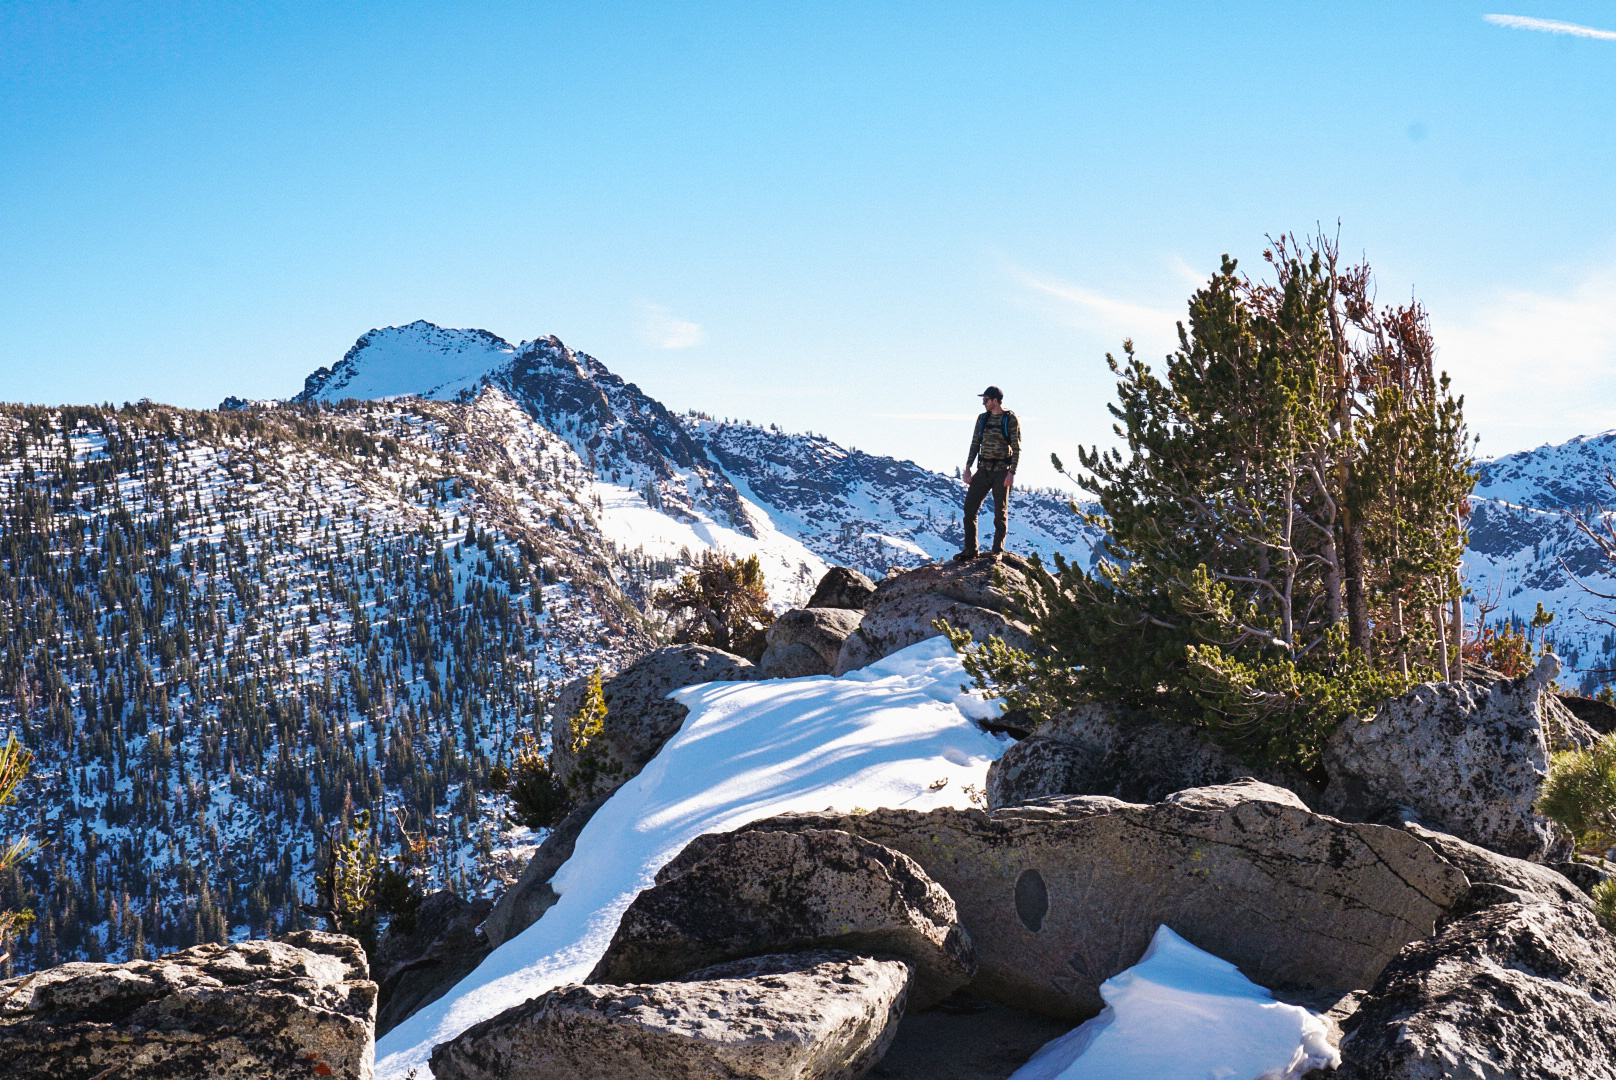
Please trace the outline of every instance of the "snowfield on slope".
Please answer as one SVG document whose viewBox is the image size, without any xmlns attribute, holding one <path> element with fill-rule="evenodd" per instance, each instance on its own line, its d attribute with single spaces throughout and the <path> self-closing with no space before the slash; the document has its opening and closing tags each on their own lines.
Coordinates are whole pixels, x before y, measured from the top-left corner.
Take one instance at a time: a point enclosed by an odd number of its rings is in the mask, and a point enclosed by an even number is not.
<svg viewBox="0 0 1616 1080">
<path fill-rule="evenodd" d="M 551 882 L 561 898 L 534 925 L 496 950 L 459 985 L 379 1040 L 378 1080 L 403 1080 L 413 1068 L 425 1080 L 431 1050 L 472 1025 L 556 986 L 582 981 L 603 954 L 626 907 L 664 865 L 695 837 L 785 812 L 895 807 L 923 810 L 970 806 L 966 786 L 984 787 L 988 767 L 1009 741 L 985 733 L 972 721 L 997 715 L 1000 706 L 963 690 L 967 677 L 945 639 L 938 636 L 846 676 L 696 685 L 669 695 L 691 708 L 684 725 L 644 770 L 618 791 L 583 829 L 571 858 Z"/>
</svg>

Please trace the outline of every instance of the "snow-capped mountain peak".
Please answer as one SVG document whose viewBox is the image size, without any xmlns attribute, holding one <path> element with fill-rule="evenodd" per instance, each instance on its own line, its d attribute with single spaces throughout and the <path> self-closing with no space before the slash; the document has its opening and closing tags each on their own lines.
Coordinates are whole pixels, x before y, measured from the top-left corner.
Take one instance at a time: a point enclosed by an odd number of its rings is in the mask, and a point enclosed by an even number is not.
<svg viewBox="0 0 1616 1080">
<path fill-rule="evenodd" d="M 381 400 L 405 395 L 440 400 L 450 398 L 507 367 L 519 348 L 486 330 L 445 328 L 420 320 L 406 325 L 375 329 L 362 336 L 334 367 L 318 369 L 306 379 L 304 390 L 292 400 L 299 402 L 333 402 L 344 399 Z"/>
</svg>

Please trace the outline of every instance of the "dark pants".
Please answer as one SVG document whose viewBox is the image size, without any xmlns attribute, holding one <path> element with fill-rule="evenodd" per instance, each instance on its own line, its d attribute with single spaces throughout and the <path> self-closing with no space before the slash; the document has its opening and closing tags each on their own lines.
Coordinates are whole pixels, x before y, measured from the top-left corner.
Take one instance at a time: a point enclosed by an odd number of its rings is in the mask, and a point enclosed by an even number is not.
<svg viewBox="0 0 1616 1080">
<path fill-rule="evenodd" d="M 983 502 L 991 490 L 994 501 L 994 533 L 993 550 L 1002 552 L 1007 532 L 1009 493 L 1004 482 L 1008 474 L 1008 465 L 989 465 L 983 464 L 973 475 L 964 504 L 965 552 L 974 553 L 978 550 L 978 531 L 977 518 Z"/>
</svg>

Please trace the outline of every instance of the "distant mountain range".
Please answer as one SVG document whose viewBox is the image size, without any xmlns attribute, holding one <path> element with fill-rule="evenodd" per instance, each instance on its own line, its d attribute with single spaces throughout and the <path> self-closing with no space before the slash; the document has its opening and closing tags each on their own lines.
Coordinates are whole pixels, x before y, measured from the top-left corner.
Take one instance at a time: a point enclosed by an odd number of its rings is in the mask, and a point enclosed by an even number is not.
<svg viewBox="0 0 1616 1080">
<path fill-rule="evenodd" d="M 838 562 L 881 575 L 889 568 L 952 555 L 963 545 L 961 482 L 900 459 L 870 455 L 812 435 L 795 435 L 747 423 L 721 423 L 703 415 L 676 416 L 632 383 L 626 383 L 597 360 L 548 337 L 513 345 L 485 331 L 446 329 L 420 322 L 368 332 L 336 366 L 312 373 L 294 403 L 419 396 L 427 399 L 469 401 L 490 389 L 509 395 L 536 424 L 568 442 L 601 484 L 602 531 L 617 544 L 665 552 L 670 534 L 684 541 L 686 531 L 644 517 L 649 510 L 690 528 L 720 548 L 765 554 L 780 599 L 793 599 L 813 583 L 799 571 Z M 1071 511 L 1066 496 L 1024 489 L 1016 497 L 1010 543 L 1017 551 L 1088 559 L 1098 534 Z"/>
<path fill-rule="evenodd" d="M 719 546 L 769 552 L 777 596 L 792 599 L 810 577 L 799 568 L 829 563 L 853 565 L 879 576 L 889 567 L 948 556 L 962 545 L 960 482 L 903 460 L 869 455 L 819 438 L 746 423 L 720 423 L 703 416 L 677 416 L 585 354 L 574 352 L 552 337 L 514 345 L 483 330 L 451 330 L 420 322 L 365 334 L 339 364 L 311 375 L 297 401 L 405 395 L 464 399 L 492 386 L 508 393 L 536 423 L 568 440 L 608 493 L 602 528 L 618 545 L 666 552 L 667 545 L 636 511 L 652 510 L 695 527 Z M 1496 624 L 1529 622 L 1540 602 L 1557 616 L 1547 635 L 1561 651 L 1574 682 L 1590 688 L 1607 680 L 1601 669 L 1616 667 L 1616 637 L 1602 620 L 1615 606 L 1584 589 L 1616 595 L 1616 576 L 1593 542 L 1578 531 L 1566 512 L 1616 502 L 1616 490 L 1605 478 L 1616 466 L 1616 431 L 1481 462 L 1472 508 L 1465 583 Z M 1057 494 L 1021 491 L 1015 503 L 1010 544 L 1018 551 L 1090 560 L 1099 535 Z"/>
<path fill-rule="evenodd" d="M 1585 690 L 1616 680 L 1616 602 L 1594 594 L 1616 597 L 1616 568 L 1572 520 L 1573 511 L 1587 515 L 1599 529 L 1612 519 L 1600 507 L 1616 505 L 1616 489 L 1607 478 L 1616 470 L 1616 432 L 1605 432 L 1480 463 L 1469 526 L 1470 544 L 1465 561 L 1467 584 L 1474 600 L 1497 608 L 1490 621 L 1513 620 L 1517 626 L 1530 620 L 1539 603 L 1557 616 L 1547 633 L 1571 668 L 1571 682 Z"/>
</svg>

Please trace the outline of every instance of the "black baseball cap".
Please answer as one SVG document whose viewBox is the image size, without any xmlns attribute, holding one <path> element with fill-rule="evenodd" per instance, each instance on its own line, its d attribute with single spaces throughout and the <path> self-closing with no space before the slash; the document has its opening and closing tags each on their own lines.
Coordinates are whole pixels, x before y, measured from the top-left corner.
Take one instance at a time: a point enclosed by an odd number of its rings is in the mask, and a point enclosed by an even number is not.
<svg viewBox="0 0 1616 1080">
<path fill-rule="evenodd" d="M 1003 392 L 996 386 L 990 385 L 978 396 L 987 399 L 1003 400 Z"/>
</svg>

